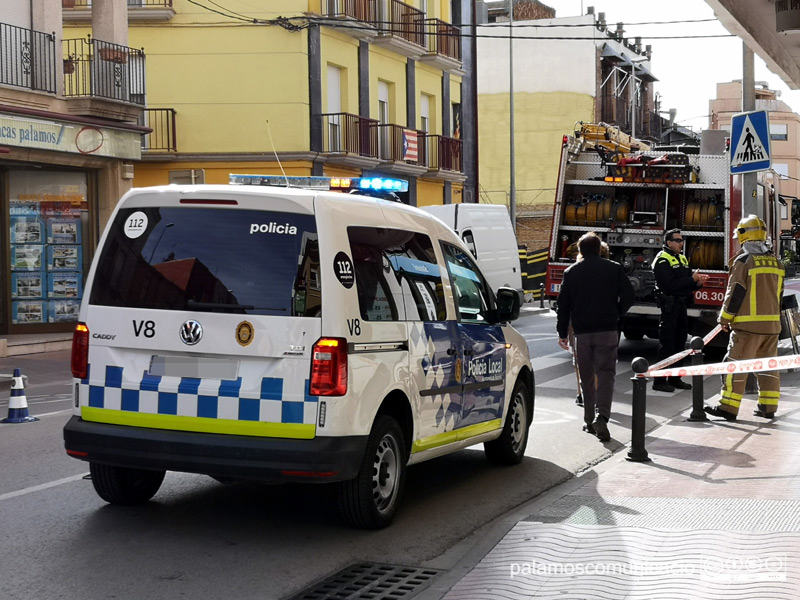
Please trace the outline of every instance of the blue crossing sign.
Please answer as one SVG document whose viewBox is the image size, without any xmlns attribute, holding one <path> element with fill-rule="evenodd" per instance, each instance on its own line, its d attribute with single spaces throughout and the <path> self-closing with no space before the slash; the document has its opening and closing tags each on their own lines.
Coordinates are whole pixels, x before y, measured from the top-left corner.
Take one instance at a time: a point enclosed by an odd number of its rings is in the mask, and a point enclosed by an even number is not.
<svg viewBox="0 0 800 600">
<path fill-rule="evenodd" d="M 733 116 L 731 122 L 731 139 L 730 172 L 734 174 L 768 170 L 771 166 L 770 141 L 770 131 L 767 111 L 762 110 L 738 114 Z"/>
</svg>

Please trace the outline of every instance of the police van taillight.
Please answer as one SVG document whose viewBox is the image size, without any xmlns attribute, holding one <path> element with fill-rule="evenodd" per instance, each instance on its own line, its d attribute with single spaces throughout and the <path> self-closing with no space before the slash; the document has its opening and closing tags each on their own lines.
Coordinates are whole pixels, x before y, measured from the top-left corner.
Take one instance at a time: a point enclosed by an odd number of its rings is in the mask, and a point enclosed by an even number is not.
<svg viewBox="0 0 800 600">
<path fill-rule="evenodd" d="M 310 388 L 310 395 L 319 396 L 341 396 L 347 393 L 347 374 L 348 370 L 347 353 L 347 341 L 342 338 L 321 338 L 314 346 L 312 352 L 312 362 Z"/>
<path fill-rule="evenodd" d="M 88 375 L 89 329 L 84 323 L 78 323 L 73 334 L 71 361 L 71 366 L 73 377 L 80 379 L 86 379 Z"/>
</svg>

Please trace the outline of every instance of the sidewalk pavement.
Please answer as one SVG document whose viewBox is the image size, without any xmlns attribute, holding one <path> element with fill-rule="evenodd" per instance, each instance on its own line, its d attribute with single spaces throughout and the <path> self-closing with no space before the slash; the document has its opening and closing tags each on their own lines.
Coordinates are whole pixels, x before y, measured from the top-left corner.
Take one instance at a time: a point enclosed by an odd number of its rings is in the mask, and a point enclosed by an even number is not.
<svg viewBox="0 0 800 600">
<path fill-rule="evenodd" d="M 560 599 L 685 599 L 762 598 L 772 600 L 800 598 L 800 372 L 783 373 L 778 417 L 772 422 L 751 415 L 756 405 L 755 395 L 746 394 L 737 423 L 714 419 L 704 422 L 687 422 L 691 408 L 650 433 L 645 442 L 651 462 L 627 462 L 627 447 L 600 465 L 483 528 L 444 555 L 423 565 L 448 571 L 419 596 L 418 600 Z M 703 386 L 708 405 L 717 403 L 719 377 L 707 377 Z"/>
</svg>

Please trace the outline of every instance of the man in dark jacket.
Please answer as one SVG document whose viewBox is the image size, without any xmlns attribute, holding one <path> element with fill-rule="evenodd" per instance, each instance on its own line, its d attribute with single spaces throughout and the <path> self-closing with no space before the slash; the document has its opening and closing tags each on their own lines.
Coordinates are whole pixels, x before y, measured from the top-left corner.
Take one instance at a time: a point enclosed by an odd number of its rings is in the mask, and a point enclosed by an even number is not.
<svg viewBox="0 0 800 600">
<path fill-rule="evenodd" d="M 584 431 L 595 434 L 602 441 L 608 441 L 610 436 L 607 424 L 610 416 L 615 379 L 620 319 L 634 303 L 634 290 L 621 265 L 615 262 L 600 257 L 601 239 L 594 233 L 586 233 L 578 240 L 578 249 L 584 259 L 565 270 L 558 299 L 557 326 L 560 347 L 568 349 L 568 329 L 571 321 L 575 336 L 575 355 L 581 380 L 584 403 Z"/>
<path fill-rule="evenodd" d="M 665 232 L 665 243 L 662 250 L 657 254 L 653 262 L 653 268 L 661 313 L 659 325 L 659 346 L 657 362 L 684 350 L 688 333 L 688 321 L 687 308 L 691 303 L 694 290 L 702 286 L 709 275 L 692 272 L 687 258 L 683 253 L 684 240 L 680 229 L 672 229 Z M 667 380 L 660 378 L 654 379 L 653 390 L 671 393 L 677 389 L 691 389 L 691 384 L 684 382 L 678 377 L 672 377 Z"/>
</svg>

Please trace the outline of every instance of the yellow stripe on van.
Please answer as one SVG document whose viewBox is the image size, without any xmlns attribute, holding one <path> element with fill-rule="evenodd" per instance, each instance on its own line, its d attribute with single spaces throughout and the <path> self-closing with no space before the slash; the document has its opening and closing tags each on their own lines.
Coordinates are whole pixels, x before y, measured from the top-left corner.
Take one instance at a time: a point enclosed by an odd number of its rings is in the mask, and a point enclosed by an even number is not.
<svg viewBox="0 0 800 600">
<path fill-rule="evenodd" d="M 485 433 L 499 429 L 503 426 L 501 419 L 495 419 L 490 421 L 469 426 L 448 432 L 431 436 L 415 441 L 412 446 L 412 453 L 427 450 L 470 438 Z"/>
<path fill-rule="evenodd" d="M 137 427 L 219 434 L 298 439 L 313 439 L 315 435 L 315 424 L 275 423 L 221 419 L 131 412 L 83 406 L 81 410 L 81 417 L 87 421 Z"/>
</svg>

